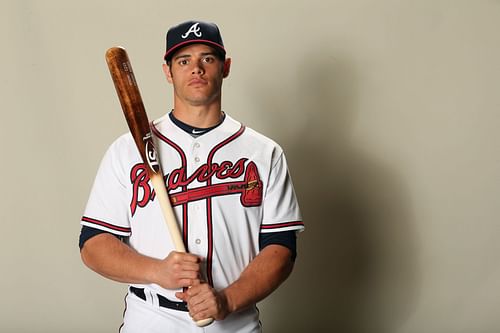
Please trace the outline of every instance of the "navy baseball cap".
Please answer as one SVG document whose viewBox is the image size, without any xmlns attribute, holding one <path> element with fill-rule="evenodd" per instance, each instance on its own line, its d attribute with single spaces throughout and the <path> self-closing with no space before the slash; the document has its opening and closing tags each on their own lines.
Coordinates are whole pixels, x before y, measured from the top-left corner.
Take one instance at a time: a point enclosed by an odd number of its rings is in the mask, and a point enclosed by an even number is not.
<svg viewBox="0 0 500 333">
<path fill-rule="evenodd" d="M 226 54 L 219 28 L 213 23 L 198 21 L 187 21 L 173 27 L 168 30 L 166 37 L 166 51 L 164 58 L 167 62 L 170 61 L 174 53 L 181 48 L 194 43 L 201 43 L 213 47 L 224 59 Z"/>
</svg>

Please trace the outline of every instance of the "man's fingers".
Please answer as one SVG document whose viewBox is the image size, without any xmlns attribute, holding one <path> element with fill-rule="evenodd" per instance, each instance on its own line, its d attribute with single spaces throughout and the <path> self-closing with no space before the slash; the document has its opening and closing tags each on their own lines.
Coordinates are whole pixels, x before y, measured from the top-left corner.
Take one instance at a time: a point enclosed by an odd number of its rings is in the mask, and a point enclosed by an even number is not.
<svg viewBox="0 0 500 333">
<path fill-rule="evenodd" d="M 200 280 L 197 278 L 195 279 L 194 279 L 191 286 L 194 287 L 192 286 L 197 286 L 201 284 Z"/>
<path fill-rule="evenodd" d="M 187 293 L 181 292 L 176 292 L 175 295 L 177 298 L 183 301 L 186 301 L 188 297 L 186 294 Z"/>
<path fill-rule="evenodd" d="M 198 279 L 194 280 L 192 286 L 185 292 L 188 296 L 188 300 L 190 307 L 199 307 L 198 310 L 202 310 L 211 304 L 209 300 L 213 299 L 213 295 L 212 291 L 210 287 L 207 283 L 201 283 Z"/>
<path fill-rule="evenodd" d="M 167 289 L 173 289 L 191 286 L 194 280 L 198 279 L 200 275 L 200 263 L 203 259 L 201 257 L 187 253 L 172 251 L 160 263 L 157 267 L 153 281 L 158 284 Z"/>
<path fill-rule="evenodd" d="M 193 278 L 183 278 L 179 280 L 179 282 L 180 286 L 184 288 L 187 287 L 191 287 L 195 279 Z"/>
<path fill-rule="evenodd" d="M 217 313 L 217 303 L 215 298 L 201 294 L 196 297 L 190 298 L 188 304 L 189 311 L 192 318 L 196 321 L 211 317 L 214 318 Z"/>
<path fill-rule="evenodd" d="M 198 264 L 201 262 L 201 258 L 193 254 L 180 252 L 173 251 L 167 256 L 166 260 L 172 260 L 173 262 L 182 263 L 189 263 Z"/>
</svg>

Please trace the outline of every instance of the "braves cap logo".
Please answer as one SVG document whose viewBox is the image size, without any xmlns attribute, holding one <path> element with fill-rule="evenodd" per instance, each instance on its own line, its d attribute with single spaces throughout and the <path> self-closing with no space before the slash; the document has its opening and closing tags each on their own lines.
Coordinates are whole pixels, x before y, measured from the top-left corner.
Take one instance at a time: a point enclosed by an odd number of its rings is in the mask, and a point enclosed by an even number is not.
<svg viewBox="0 0 500 333">
<path fill-rule="evenodd" d="M 180 36 L 184 39 L 185 39 L 192 33 L 198 38 L 202 36 L 201 29 L 198 25 L 199 25 L 199 23 L 195 23 L 189 28 L 187 32 Z"/>
</svg>

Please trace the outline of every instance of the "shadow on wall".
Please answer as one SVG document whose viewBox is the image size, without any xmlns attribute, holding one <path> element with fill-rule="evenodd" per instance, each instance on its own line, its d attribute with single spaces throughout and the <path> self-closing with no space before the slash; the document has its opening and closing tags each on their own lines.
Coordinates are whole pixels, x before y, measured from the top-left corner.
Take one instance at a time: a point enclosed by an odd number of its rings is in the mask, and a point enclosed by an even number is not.
<svg viewBox="0 0 500 333">
<path fill-rule="evenodd" d="M 294 273 L 284 285 L 266 301 L 262 316 L 264 332 L 282 333 L 286 332 L 393 333 L 408 317 L 416 302 L 418 274 L 415 246 L 415 234 L 412 228 L 412 216 L 404 182 L 390 166 L 390 161 L 380 161 L 350 143 L 349 136 L 356 117 L 357 84 L 356 73 L 350 63 L 333 57 L 325 58 L 319 64 L 315 55 L 316 68 L 309 62 L 300 67 L 297 85 L 297 112 L 307 112 L 307 117 L 297 133 L 287 134 L 277 140 L 284 146 L 307 229 L 298 237 L 298 257 Z M 262 110 L 279 109 L 281 102 L 264 93 Z M 273 125 L 282 123 L 278 113 L 266 114 Z"/>
</svg>

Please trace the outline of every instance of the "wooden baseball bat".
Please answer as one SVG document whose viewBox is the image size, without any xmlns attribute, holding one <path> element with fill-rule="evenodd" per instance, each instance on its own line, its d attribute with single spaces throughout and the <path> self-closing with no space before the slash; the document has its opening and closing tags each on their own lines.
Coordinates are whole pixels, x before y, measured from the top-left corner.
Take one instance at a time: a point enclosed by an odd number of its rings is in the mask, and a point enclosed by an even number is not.
<svg viewBox="0 0 500 333">
<path fill-rule="evenodd" d="M 147 167 L 148 173 L 160 205 L 166 223 L 176 251 L 181 252 L 186 252 L 180 230 L 168 195 L 158 154 L 154 146 L 149 122 L 136 80 L 126 50 L 122 47 L 113 47 L 108 49 L 105 56 L 112 79 L 131 133 L 133 137 L 142 159 Z M 213 322 L 213 318 L 208 318 L 195 322 L 200 327 L 206 326 Z"/>
</svg>

